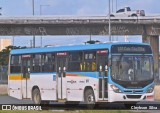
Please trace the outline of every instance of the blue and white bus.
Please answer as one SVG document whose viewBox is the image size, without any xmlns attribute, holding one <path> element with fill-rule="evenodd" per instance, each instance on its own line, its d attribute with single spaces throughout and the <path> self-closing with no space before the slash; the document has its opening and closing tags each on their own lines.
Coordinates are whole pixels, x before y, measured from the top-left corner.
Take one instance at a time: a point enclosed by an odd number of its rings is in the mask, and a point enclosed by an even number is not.
<svg viewBox="0 0 160 113">
<path fill-rule="evenodd" d="M 66 102 L 85 102 L 88 104 L 94 104 L 100 102 L 122 102 L 124 103 L 129 102 L 150 101 L 154 101 L 154 82 L 153 59 L 153 54 L 150 45 L 142 43 L 126 43 L 119 42 L 115 43 L 111 43 L 95 44 L 85 45 L 63 46 L 56 47 L 38 48 L 22 49 L 12 50 L 10 53 L 9 76 L 8 77 L 8 94 L 13 97 L 20 99 L 32 99 L 36 105 L 44 102 L 57 101 L 62 100 Z"/>
</svg>

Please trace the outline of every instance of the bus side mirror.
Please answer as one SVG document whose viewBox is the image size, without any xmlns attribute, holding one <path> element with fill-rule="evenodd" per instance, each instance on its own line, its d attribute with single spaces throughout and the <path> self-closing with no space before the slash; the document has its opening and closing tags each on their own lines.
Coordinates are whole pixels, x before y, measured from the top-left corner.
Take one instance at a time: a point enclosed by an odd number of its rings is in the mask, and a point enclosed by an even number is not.
<svg viewBox="0 0 160 113">
<path fill-rule="evenodd" d="M 27 71 L 28 69 L 28 73 L 30 73 L 30 68 L 28 67 Z"/>
<path fill-rule="evenodd" d="M 102 66 L 100 64 L 99 69 L 99 71 L 102 71 Z"/>
<path fill-rule="evenodd" d="M 58 69 L 59 73 L 61 71 L 61 67 L 59 67 Z"/>
<path fill-rule="evenodd" d="M 63 70 L 63 77 L 66 77 L 66 67 L 64 67 Z"/>
<path fill-rule="evenodd" d="M 106 64 L 105 69 L 105 76 L 108 76 L 108 66 Z"/>
<path fill-rule="evenodd" d="M 105 71 L 108 71 L 108 66 L 106 64 L 105 69 Z"/>
<path fill-rule="evenodd" d="M 61 77 L 61 67 L 58 67 L 58 77 Z"/>
</svg>

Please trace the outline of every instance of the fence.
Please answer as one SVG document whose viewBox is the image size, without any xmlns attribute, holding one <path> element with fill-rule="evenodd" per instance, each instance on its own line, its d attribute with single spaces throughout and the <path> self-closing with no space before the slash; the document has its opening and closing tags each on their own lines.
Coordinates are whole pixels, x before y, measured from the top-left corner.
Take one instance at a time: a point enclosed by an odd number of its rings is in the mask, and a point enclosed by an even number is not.
<svg viewBox="0 0 160 113">
<path fill-rule="evenodd" d="M 7 84 L 8 82 L 8 67 L 6 66 L 0 66 L 0 84 Z"/>
</svg>

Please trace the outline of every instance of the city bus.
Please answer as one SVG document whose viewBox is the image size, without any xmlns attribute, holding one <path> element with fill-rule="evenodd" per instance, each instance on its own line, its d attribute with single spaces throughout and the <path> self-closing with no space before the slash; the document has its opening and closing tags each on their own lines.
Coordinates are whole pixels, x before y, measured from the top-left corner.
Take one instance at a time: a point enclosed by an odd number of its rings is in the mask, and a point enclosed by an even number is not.
<svg viewBox="0 0 160 113">
<path fill-rule="evenodd" d="M 152 50 L 149 44 L 142 43 L 120 42 L 112 43 L 89 44 L 83 45 L 61 46 L 50 47 L 40 48 L 32 48 L 12 50 L 10 53 L 9 69 L 8 82 L 8 95 L 20 99 L 31 99 L 36 104 L 62 101 L 67 103 L 68 102 L 84 102 L 88 105 L 94 105 L 100 102 L 120 102 L 124 103 L 133 102 L 135 103 L 141 101 L 154 101 L 154 78 L 153 55 Z"/>
</svg>

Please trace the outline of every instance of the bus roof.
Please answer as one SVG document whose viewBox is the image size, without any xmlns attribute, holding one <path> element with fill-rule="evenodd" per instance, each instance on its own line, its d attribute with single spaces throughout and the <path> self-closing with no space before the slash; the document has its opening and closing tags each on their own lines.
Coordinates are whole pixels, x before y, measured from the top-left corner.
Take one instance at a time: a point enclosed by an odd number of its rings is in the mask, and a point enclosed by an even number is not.
<svg viewBox="0 0 160 113">
<path fill-rule="evenodd" d="M 103 49 L 108 48 L 110 51 L 111 46 L 114 45 L 130 44 L 135 45 L 150 45 L 146 43 L 142 43 L 128 42 L 117 42 L 115 43 L 106 43 L 94 44 L 80 45 L 64 46 L 55 46 L 51 47 L 39 48 L 35 48 L 19 49 L 11 50 L 10 54 L 25 54 L 34 53 L 38 53 L 53 52 L 68 51 L 84 50 L 85 50 L 91 49 L 90 50 L 94 49 L 92 50 L 97 49 Z"/>
</svg>

